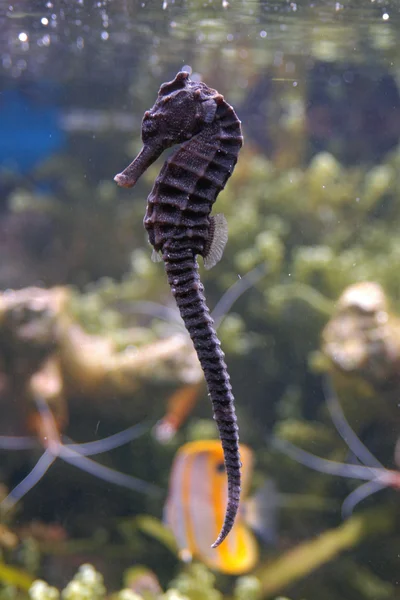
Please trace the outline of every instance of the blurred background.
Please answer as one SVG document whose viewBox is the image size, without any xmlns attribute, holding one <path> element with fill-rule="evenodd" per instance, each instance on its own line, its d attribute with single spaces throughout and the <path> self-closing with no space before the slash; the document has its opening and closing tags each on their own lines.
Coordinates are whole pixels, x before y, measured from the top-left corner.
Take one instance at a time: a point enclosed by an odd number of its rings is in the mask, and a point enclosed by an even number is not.
<svg viewBox="0 0 400 600">
<path fill-rule="evenodd" d="M 396 450 L 400 421 L 400 237 L 400 4 L 395 0 L 298 1 L 278 0 L 57 0 L 0 2 L 0 598 L 58 598 L 99 598 L 188 600 L 257 600 L 286 596 L 293 600 L 382 600 L 399 598 L 399 531 L 400 445 Z M 209 272 L 200 267 L 208 304 L 214 315 L 235 394 L 246 480 L 238 526 L 245 534 L 245 541 L 213 554 L 196 534 L 182 547 L 177 528 L 198 532 L 220 517 L 224 505 L 211 493 L 225 478 L 210 480 L 190 462 L 183 477 L 171 477 L 178 455 L 185 461 L 190 449 L 205 455 L 209 469 L 219 470 L 217 435 L 201 369 L 173 302 L 162 264 L 152 262 L 143 222 L 147 196 L 162 165 L 163 157 L 147 171 L 134 190 L 118 189 L 113 179 L 140 151 L 142 114 L 154 104 L 160 84 L 173 78 L 180 69 L 222 93 L 241 119 L 245 141 L 235 170 L 214 208 L 226 216 L 230 236 L 221 262 Z M 200 506 L 190 485 L 193 479 L 212 487 Z M 167 528 L 165 513 L 183 515 Z"/>
</svg>

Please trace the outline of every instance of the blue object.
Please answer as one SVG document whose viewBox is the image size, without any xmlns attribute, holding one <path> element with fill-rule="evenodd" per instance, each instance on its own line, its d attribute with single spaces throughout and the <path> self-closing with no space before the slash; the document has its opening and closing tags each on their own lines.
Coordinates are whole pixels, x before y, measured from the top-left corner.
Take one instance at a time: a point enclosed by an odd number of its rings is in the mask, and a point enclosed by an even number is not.
<svg viewBox="0 0 400 600">
<path fill-rule="evenodd" d="M 54 96 L 49 89 L 43 99 L 43 89 L 39 89 L 40 95 L 15 89 L 3 91 L 0 95 L 0 168 L 6 168 L 22 173 L 28 172 L 39 163 L 61 149 L 65 143 L 66 139 L 65 133 L 60 129 L 60 109 L 54 101 Z"/>
</svg>

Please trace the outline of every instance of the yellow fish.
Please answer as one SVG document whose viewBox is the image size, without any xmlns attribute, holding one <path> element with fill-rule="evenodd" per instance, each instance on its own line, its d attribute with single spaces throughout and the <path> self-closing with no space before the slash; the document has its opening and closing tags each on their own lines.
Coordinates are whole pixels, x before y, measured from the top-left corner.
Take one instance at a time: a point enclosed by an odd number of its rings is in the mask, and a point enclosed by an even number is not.
<svg viewBox="0 0 400 600">
<path fill-rule="evenodd" d="M 227 489 L 223 451 L 219 440 L 189 442 L 178 450 L 173 463 L 170 479 L 169 492 L 164 511 L 164 519 L 174 533 L 182 560 L 189 561 L 194 557 L 199 559 L 211 568 L 227 574 L 238 575 L 250 571 L 257 563 L 259 554 L 256 539 L 245 522 L 243 513 L 239 514 L 231 533 L 219 547 L 211 549 L 211 544 L 219 532 L 223 522 L 227 496 Z M 240 445 L 243 478 L 242 485 L 242 499 L 245 499 L 248 493 L 253 469 L 253 452 L 246 445 Z"/>
</svg>

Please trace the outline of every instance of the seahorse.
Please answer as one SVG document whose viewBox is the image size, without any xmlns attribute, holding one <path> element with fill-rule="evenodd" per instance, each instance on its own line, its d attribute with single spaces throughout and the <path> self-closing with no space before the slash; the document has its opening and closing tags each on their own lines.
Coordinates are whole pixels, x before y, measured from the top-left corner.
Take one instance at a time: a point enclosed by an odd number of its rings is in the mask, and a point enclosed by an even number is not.
<svg viewBox="0 0 400 600">
<path fill-rule="evenodd" d="M 243 140 L 240 121 L 234 110 L 217 91 L 200 82 L 192 81 L 187 72 L 179 72 L 173 81 L 161 85 L 156 102 L 150 110 L 145 112 L 142 123 L 143 148 L 131 164 L 113 179 L 122 187 L 132 187 L 149 166 L 168 148 L 177 144 L 182 144 L 164 163 L 148 198 L 144 222 L 153 251 L 153 260 L 164 260 L 169 285 L 183 320 L 192 340 L 204 373 L 223 450 L 228 483 L 227 505 L 221 530 L 212 547 L 219 546 L 231 530 L 239 507 L 241 481 L 238 427 L 231 384 L 224 357 L 203 292 L 204 288 L 200 280 L 196 255 L 202 256 L 205 268 L 211 268 L 221 259 L 227 240 L 227 224 L 223 214 L 211 215 L 212 207 L 219 193 L 223 189 L 235 166 Z"/>
</svg>

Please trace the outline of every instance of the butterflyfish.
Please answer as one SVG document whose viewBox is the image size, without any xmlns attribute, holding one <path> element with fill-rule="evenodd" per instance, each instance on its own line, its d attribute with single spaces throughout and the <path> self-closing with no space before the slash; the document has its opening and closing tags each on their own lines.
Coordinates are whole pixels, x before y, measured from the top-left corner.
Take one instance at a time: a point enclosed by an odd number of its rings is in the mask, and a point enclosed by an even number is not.
<svg viewBox="0 0 400 600">
<path fill-rule="evenodd" d="M 238 575 L 248 572 L 257 564 L 259 554 L 257 542 L 245 519 L 246 510 L 240 511 L 230 534 L 219 547 L 212 549 L 211 545 L 223 522 L 227 496 L 227 488 L 223 452 L 219 440 L 189 442 L 182 446 L 176 454 L 171 471 L 168 495 L 164 511 L 164 520 L 174 533 L 182 560 L 189 561 L 193 558 L 197 558 L 213 569 L 227 574 Z M 253 469 L 253 453 L 249 447 L 240 444 L 243 477 L 242 500 L 248 495 Z"/>
</svg>

